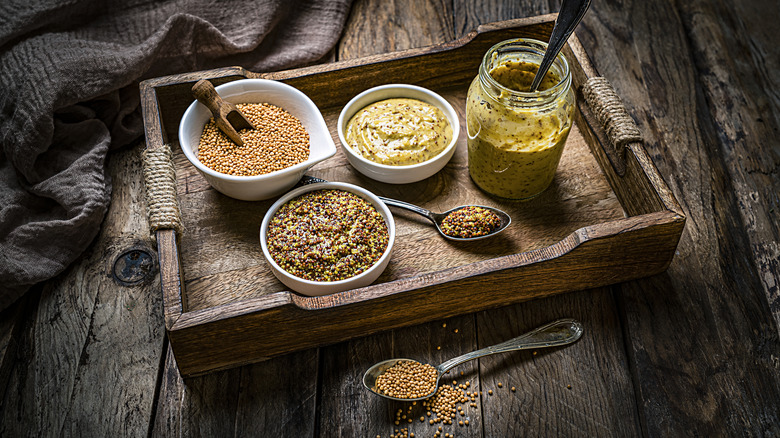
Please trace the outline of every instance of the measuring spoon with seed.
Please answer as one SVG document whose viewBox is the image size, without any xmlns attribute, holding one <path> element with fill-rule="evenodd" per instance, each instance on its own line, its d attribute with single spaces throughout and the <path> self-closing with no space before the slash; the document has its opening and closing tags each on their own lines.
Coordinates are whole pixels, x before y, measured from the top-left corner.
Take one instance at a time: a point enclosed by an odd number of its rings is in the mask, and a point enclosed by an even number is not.
<svg viewBox="0 0 780 438">
<path fill-rule="evenodd" d="M 443 213 L 436 213 L 410 203 L 380 196 L 377 197 L 387 205 L 405 209 L 421 215 L 427 218 L 433 223 L 440 234 L 447 239 L 460 242 L 477 240 L 493 236 L 507 228 L 511 222 L 510 216 L 502 210 L 492 207 L 477 205 L 461 206 L 453 208 Z M 472 237 L 459 237 L 446 234 L 442 228 L 442 224 L 445 218 L 450 214 L 468 207 L 476 207 L 485 209 L 491 211 L 500 219 L 500 224 L 495 228 L 486 234 Z"/>
<path fill-rule="evenodd" d="M 421 215 L 425 217 L 432 222 L 439 233 L 448 240 L 463 242 L 477 240 L 493 236 L 499 233 L 508 227 L 511 222 L 511 217 L 505 212 L 499 209 L 492 207 L 477 205 L 466 205 L 453 208 L 443 213 L 436 213 L 410 203 L 380 196 L 376 196 L 387 205 L 405 209 Z M 483 235 L 471 237 L 462 237 L 452 236 L 445 233 L 442 228 L 442 223 L 446 217 L 450 214 L 467 207 L 479 207 L 490 211 L 497 215 L 500 220 L 500 224 L 488 233 Z M 295 187 L 320 182 L 328 182 L 320 178 L 304 175 Z"/>
<path fill-rule="evenodd" d="M 422 400 L 430 397 L 436 393 L 441 379 L 450 369 L 467 361 L 493 354 L 520 350 L 546 348 L 565 345 L 575 342 L 582 336 L 583 328 L 579 321 L 569 318 L 557 320 L 541 326 L 510 340 L 453 358 L 435 367 L 437 377 L 435 385 L 430 393 L 424 396 L 416 398 L 400 398 L 389 396 L 378 391 L 376 383 L 377 378 L 390 368 L 400 362 L 408 361 L 417 362 L 411 359 L 399 358 L 386 360 L 375 364 L 366 371 L 363 377 L 363 385 L 370 391 L 382 397 L 389 399 L 408 402 Z"/>
</svg>

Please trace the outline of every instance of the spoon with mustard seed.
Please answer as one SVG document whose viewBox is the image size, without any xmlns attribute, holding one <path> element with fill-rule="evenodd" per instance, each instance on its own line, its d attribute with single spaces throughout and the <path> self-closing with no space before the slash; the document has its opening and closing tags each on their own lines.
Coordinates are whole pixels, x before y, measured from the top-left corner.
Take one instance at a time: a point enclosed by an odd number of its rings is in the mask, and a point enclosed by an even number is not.
<svg viewBox="0 0 780 438">
<path fill-rule="evenodd" d="M 477 205 L 459 206 L 442 213 L 436 213 L 410 203 L 384 197 L 378 196 L 386 205 L 405 209 L 424 216 L 432 222 L 440 234 L 449 240 L 458 241 L 471 241 L 481 239 L 495 235 L 507 228 L 511 222 L 511 218 L 506 212 L 493 207 Z"/>
<path fill-rule="evenodd" d="M 386 205 L 405 209 L 421 215 L 432 221 L 437 230 L 441 235 L 450 240 L 463 242 L 477 240 L 495 235 L 507 228 L 511 222 L 510 216 L 502 210 L 492 207 L 477 205 L 471 205 L 455 207 L 443 213 L 436 213 L 410 203 L 384 197 L 378 196 Z M 320 178 L 304 175 L 295 187 L 309 184 L 328 181 Z"/>
<path fill-rule="evenodd" d="M 373 393 L 389 399 L 401 401 L 416 401 L 425 399 L 434 395 L 438 389 L 441 378 L 452 368 L 467 361 L 489 355 L 519 350 L 534 349 L 566 345 L 575 342 L 582 336 L 583 330 L 581 323 L 573 319 L 568 318 L 557 320 L 541 326 L 510 340 L 453 358 L 435 367 L 411 359 L 399 358 L 382 361 L 369 368 L 363 376 L 363 385 Z"/>
</svg>

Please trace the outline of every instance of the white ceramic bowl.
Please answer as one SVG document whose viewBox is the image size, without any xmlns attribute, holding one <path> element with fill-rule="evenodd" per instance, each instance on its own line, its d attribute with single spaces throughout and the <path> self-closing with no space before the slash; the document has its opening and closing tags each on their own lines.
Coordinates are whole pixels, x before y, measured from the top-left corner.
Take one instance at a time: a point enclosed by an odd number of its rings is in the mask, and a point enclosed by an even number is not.
<svg viewBox="0 0 780 438">
<path fill-rule="evenodd" d="M 389 261 L 395 237 L 395 225 L 393 217 L 387 206 L 372 193 L 358 186 L 346 183 L 331 182 L 306 185 L 291 191 L 283 196 L 269 208 L 263 219 L 260 230 L 260 240 L 262 251 L 274 274 L 281 282 L 291 289 L 304 295 L 311 296 L 319 296 L 367 286 L 377 279 L 387 266 Z M 322 282 L 307 280 L 293 275 L 285 271 L 274 261 L 269 252 L 267 242 L 267 232 L 270 221 L 280 207 L 288 201 L 305 193 L 322 189 L 338 189 L 351 192 L 361 197 L 371 203 L 383 217 L 387 225 L 389 235 L 387 248 L 378 261 L 371 267 L 358 275 L 342 280 L 330 282 Z"/>
<path fill-rule="evenodd" d="M 211 116 L 211 112 L 202 104 L 195 101 L 188 107 L 183 116 L 179 128 L 179 139 L 181 148 L 188 159 L 214 188 L 225 195 L 242 200 L 253 201 L 267 199 L 280 195 L 294 186 L 311 166 L 334 155 L 337 150 L 321 113 L 314 103 L 304 93 L 289 85 L 276 81 L 261 79 L 241 79 L 215 87 L 217 91 L 224 100 L 234 103 L 268 103 L 282 108 L 300 120 L 310 136 L 310 154 L 306 161 L 281 170 L 262 175 L 252 176 L 234 176 L 217 172 L 203 165 L 197 158 L 197 150 L 204 126 Z"/>
<path fill-rule="evenodd" d="M 351 165 L 362 174 L 378 181 L 387 183 L 400 184 L 416 182 L 432 176 L 444 167 L 453 155 L 460 131 L 460 124 L 458 116 L 454 109 L 444 98 L 430 90 L 417 86 L 405 84 L 390 84 L 371 88 L 359 94 L 349 101 L 340 113 L 337 128 L 343 151 Z M 391 98 L 413 98 L 438 107 L 448 119 L 453 131 L 453 139 L 440 154 L 424 162 L 410 165 L 394 166 L 377 163 L 367 159 L 354 151 L 347 144 L 345 134 L 347 123 L 359 110 L 372 103 Z"/>
</svg>

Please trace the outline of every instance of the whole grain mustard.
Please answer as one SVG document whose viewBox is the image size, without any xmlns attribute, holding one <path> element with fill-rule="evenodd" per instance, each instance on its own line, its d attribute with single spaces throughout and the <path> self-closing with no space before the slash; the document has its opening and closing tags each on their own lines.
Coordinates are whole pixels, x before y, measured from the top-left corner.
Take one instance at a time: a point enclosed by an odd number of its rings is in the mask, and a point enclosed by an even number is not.
<svg viewBox="0 0 780 438">
<path fill-rule="evenodd" d="M 498 196 L 513 199 L 530 199 L 545 190 L 552 182 L 571 127 L 574 108 L 574 95 L 570 88 L 571 79 L 565 59 L 561 56 L 547 73 L 537 92 L 529 92 L 531 82 L 539 66 L 543 52 L 526 51 L 525 40 L 509 40 L 494 46 L 485 56 L 479 73 L 469 88 L 466 106 L 468 156 L 470 176 L 481 189 Z"/>
<path fill-rule="evenodd" d="M 280 207 L 270 221 L 267 233 L 268 250 L 272 258 L 283 270 L 302 279 L 314 281 L 339 281 L 355 276 L 367 270 L 381 258 L 389 243 L 389 232 L 384 218 L 371 203 L 351 192 L 335 189 L 324 189 L 306 193 L 287 202 Z"/>
</svg>

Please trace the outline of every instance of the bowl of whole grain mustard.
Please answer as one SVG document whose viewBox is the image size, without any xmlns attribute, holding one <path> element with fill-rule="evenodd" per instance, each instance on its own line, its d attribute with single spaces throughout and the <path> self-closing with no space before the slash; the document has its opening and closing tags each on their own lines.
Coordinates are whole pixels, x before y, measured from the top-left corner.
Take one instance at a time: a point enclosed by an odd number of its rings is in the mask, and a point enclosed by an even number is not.
<svg viewBox="0 0 780 438">
<path fill-rule="evenodd" d="M 281 82 L 262 79 L 242 79 L 217 86 L 216 90 L 223 100 L 234 103 L 256 129 L 243 129 L 238 132 L 245 145 L 239 147 L 217 128 L 210 111 L 201 103 L 194 101 L 184 113 L 179 128 L 179 140 L 181 148 L 187 158 L 213 188 L 226 195 L 237 199 L 251 201 L 269 199 L 285 192 L 294 186 L 311 166 L 334 155 L 336 147 L 320 111 L 310 98 L 298 89 Z"/>
<path fill-rule="evenodd" d="M 370 192 L 358 186 L 345 183 L 329 182 L 306 185 L 284 195 L 270 207 L 261 224 L 260 241 L 263 253 L 273 273 L 281 282 L 294 291 L 309 296 L 319 296 L 367 286 L 376 280 L 387 267 L 395 238 L 395 226 L 393 217 L 386 205 Z"/>
<path fill-rule="evenodd" d="M 460 131 L 460 123 L 456 112 L 446 99 L 430 90 L 418 86 L 403 84 L 390 84 L 371 88 L 357 95 L 343 108 L 337 123 L 337 129 L 342 148 L 349 162 L 357 171 L 375 180 L 387 183 L 400 184 L 416 182 L 432 176 L 443 168 L 453 155 Z"/>
</svg>

